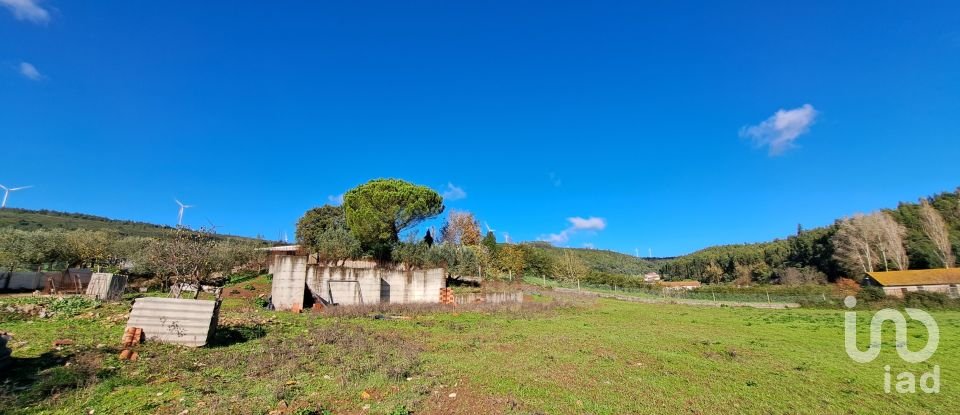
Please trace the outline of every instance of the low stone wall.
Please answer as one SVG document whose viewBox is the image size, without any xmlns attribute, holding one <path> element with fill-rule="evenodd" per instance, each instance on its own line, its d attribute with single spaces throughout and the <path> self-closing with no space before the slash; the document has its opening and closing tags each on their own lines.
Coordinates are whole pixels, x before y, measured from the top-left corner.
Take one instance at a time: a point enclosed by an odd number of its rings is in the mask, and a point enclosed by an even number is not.
<svg viewBox="0 0 960 415">
<path fill-rule="evenodd" d="M 454 297 L 456 304 L 474 304 L 478 303 L 493 304 L 520 303 L 523 301 L 523 295 L 522 291 L 515 291 L 513 292 L 504 292 L 470 293 L 456 294 Z"/>
</svg>

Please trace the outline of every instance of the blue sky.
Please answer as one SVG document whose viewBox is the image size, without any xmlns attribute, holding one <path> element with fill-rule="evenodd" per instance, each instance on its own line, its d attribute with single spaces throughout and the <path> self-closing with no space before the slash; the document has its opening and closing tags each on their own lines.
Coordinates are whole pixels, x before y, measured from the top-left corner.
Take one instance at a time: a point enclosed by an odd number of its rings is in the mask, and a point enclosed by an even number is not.
<svg viewBox="0 0 960 415">
<path fill-rule="evenodd" d="M 305 211 L 373 177 L 397 177 L 462 196 L 448 201 L 448 208 L 469 210 L 514 241 L 551 239 L 565 246 L 591 246 L 631 253 L 677 255 L 715 244 L 768 240 L 793 233 L 798 223 L 814 228 L 842 216 L 889 206 L 960 186 L 960 5 L 956 2 L 665 2 L 385 2 L 169 2 L 0 0 L 0 185 L 37 187 L 12 194 L 8 206 L 72 211 L 169 224 L 176 223 L 175 197 L 198 207 L 186 211 L 185 222 L 198 227 L 212 219 L 225 232 L 273 237 L 285 230 L 292 238 L 295 220 Z"/>
</svg>

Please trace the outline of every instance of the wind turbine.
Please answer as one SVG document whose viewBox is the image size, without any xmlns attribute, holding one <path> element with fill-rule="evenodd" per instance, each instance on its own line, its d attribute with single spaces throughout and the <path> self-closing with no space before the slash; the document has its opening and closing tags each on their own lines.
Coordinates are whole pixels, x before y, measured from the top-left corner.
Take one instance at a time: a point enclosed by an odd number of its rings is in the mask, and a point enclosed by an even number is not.
<svg viewBox="0 0 960 415">
<path fill-rule="evenodd" d="M 6 203 L 10 192 L 27 189 L 32 187 L 34 186 L 24 186 L 13 188 L 8 188 L 2 185 L 0 185 L 0 186 L 4 191 L 4 196 L 2 200 L 2 203 L 0 203 L 0 208 L 5 208 Z"/>
<path fill-rule="evenodd" d="M 177 225 L 182 227 L 182 220 L 184 212 L 185 209 L 195 207 L 192 205 L 186 205 L 179 201 L 180 200 L 175 199 L 175 201 L 179 206 L 178 221 Z"/>
<path fill-rule="evenodd" d="M 495 232 L 497 230 L 492 228 L 491 228 L 487 222 L 484 222 L 484 225 L 487 231 L 487 233 Z"/>
</svg>

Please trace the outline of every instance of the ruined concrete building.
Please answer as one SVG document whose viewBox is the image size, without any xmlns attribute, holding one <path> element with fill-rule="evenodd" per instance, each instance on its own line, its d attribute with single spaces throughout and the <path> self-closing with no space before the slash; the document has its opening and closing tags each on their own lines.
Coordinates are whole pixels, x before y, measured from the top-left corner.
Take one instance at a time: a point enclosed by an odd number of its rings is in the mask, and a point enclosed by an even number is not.
<svg viewBox="0 0 960 415">
<path fill-rule="evenodd" d="M 389 303 L 439 303 L 441 289 L 446 287 L 446 271 L 442 268 L 408 270 L 403 265 L 365 260 L 345 261 L 334 264 L 322 264 L 293 246 L 268 248 L 270 252 L 269 270 L 273 274 L 272 291 L 272 304 L 278 310 L 299 310 L 311 307 L 315 304 L 327 305 L 347 305 Z"/>
</svg>

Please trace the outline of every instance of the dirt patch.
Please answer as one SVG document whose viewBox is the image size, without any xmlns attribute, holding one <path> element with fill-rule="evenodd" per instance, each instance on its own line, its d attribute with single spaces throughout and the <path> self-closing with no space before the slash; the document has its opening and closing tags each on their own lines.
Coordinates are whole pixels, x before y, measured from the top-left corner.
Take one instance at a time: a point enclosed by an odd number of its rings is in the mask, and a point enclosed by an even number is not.
<svg viewBox="0 0 960 415">
<path fill-rule="evenodd" d="M 258 279 L 227 286 L 224 288 L 223 297 L 225 298 L 244 299 L 250 299 L 262 296 L 265 298 L 270 296 L 271 292 L 271 283 Z"/>
<path fill-rule="evenodd" d="M 524 413 L 519 402 L 512 398 L 494 396 L 486 394 L 474 387 L 461 381 L 457 385 L 439 388 L 432 392 L 431 396 L 425 401 L 416 413 L 427 415 L 459 415 Z"/>
</svg>

